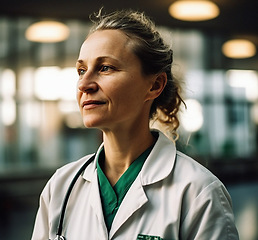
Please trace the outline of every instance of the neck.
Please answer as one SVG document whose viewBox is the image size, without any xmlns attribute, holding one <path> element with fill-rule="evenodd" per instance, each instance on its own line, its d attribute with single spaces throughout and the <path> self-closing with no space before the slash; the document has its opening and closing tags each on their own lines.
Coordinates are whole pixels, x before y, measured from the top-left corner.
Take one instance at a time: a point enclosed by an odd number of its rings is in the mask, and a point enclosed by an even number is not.
<svg viewBox="0 0 258 240">
<path fill-rule="evenodd" d="M 150 131 L 149 127 L 144 128 L 136 129 L 129 129 L 128 131 L 122 130 L 124 131 L 117 131 L 116 133 L 113 131 L 103 131 L 103 135 L 105 152 L 105 162 L 103 168 L 103 170 L 112 185 L 114 185 L 120 177 L 127 169 L 134 160 L 144 151 L 150 146 L 154 143 L 154 138 Z"/>
</svg>

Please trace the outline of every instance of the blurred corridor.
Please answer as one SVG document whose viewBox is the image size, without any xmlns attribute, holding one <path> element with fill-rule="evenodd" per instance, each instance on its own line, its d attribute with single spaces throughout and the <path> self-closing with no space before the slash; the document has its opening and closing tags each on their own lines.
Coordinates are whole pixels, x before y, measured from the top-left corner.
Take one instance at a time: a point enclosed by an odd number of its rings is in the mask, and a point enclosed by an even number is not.
<svg viewBox="0 0 258 240">
<path fill-rule="evenodd" d="M 75 98 L 77 75 L 75 65 L 80 46 L 88 33 L 90 24 L 86 15 L 84 19 L 68 18 L 64 21 L 70 33 L 66 40 L 55 42 L 39 42 L 29 41 L 25 36 L 25 32 L 32 23 L 38 21 L 41 17 L 18 14 L 14 16 L 0 11 L 0 239 L 11 240 L 18 239 L 30 239 L 38 203 L 39 195 L 47 181 L 58 167 L 76 160 L 89 153 L 93 153 L 102 141 L 100 131 L 84 129 Z M 174 74 L 182 80 L 186 90 L 183 94 L 187 105 L 187 111 L 181 108 L 181 124 L 179 130 L 180 138 L 177 144 L 179 150 L 188 154 L 207 167 L 221 179 L 228 189 L 232 197 L 237 226 L 242 240 L 258 240 L 258 80 L 258 54 L 248 59 L 232 59 L 224 56 L 220 48 L 228 37 L 225 31 L 207 31 L 194 26 L 185 28 L 181 25 L 177 26 L 175 22 L 173 27 L 163 24 L 159 26 L 166 40 L 174 48 Z M 258 44 L 258 34 L 254 38 Z"/>
</svg>

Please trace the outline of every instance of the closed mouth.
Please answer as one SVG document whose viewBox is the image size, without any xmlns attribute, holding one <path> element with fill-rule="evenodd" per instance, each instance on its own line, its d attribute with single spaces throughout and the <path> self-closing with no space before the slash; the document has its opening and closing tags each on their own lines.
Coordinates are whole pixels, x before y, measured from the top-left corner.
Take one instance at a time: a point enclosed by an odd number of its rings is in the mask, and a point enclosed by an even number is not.
<svg viewBox="0 0 258 240">
<path fill-rule="evenodd" d="M 89 101 L 85 101 L 82 103 L 82 107 L 92 105 L 102 105 L 106 103 L 107 102 L 102 101 L 92 100 L 87 100 Z"/>
</svg>

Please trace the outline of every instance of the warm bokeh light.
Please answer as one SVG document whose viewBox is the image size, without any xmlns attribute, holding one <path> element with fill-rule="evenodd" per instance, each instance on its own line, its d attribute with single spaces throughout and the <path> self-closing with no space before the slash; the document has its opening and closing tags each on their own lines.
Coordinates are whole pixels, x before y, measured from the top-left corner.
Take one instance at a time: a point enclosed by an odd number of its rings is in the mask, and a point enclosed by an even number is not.
<svg viewBox="0 0 258 240">
<path fill-rule="evenodd" d="M 41 67 L 35 70 L 35 78 L 34 91 L 36 96 L 41 100 L 76 100 L 76 85 L 78 76 L 77 75 L 75 68 L 65 68 L 61 70 L 58 66 L 53 66 L 49 67 Z"/>
<path fill-rule="evenodd" d="M 16 105 L 14 100 L 10 98 L 8 99 L 4 99 L 1 104 L 2 105 L 1 112 L 1 117 L 2 121 L 5 126 L 9 126 L 13 124 L 15 124 L 14 123 L 16 119 Z"/>
<path fill-rule="evenodd" d="M 202 1 L 188 1 L 180 0 L 171 4 L 169 8 L 169 12 L 171 16 L 177 19 L 185 21 L 203 21 L 215 18 L 219 15 L 219 9 L 217 5 L 210 1 L 200 0 Z"/>
<path fill-rule="evenodd" d="M 75 68 L 76 67 L 68 67 L 70 68 L 65 68 L 61 70 L 60 74 L 62 86 L 62 90 L 60 93 L 60 98 L 63 100 L 72 100 L 70 101 L 76 100 L 76 88 L 78 76 L 77 72 Z"/>
<path fill-rule="evenodd" d="M 3 98 L 7 98 L 12 97 L 15 95 L 16 89 L 16 79 L 14 71 L 10 69 L 5 69 L 2 73 L 0 84 L 0 88 L 1 94 L 3 97 Z"/>
<path fill-rule="evenodd" d="M 58 42 L 66 40 L 68 38 L 70 31 L 68 27 L 64 24 L 60 22 L 52 21 L 43 21 L 32 24 L 28 29 L 27 29 L 25 34 L 26 38 L 30 41 L 41 42 Z"/>
<path fill-rule="evenodd" d="M 222 51 L 225 56 L 230 58 L 234 58 L 238 59 L 245 58 L 253 57 L 256 53 L 256 48 L 254 44 L 250 41 L 245 39 L 232 39 L 234 40 L 230 40 L 224 43 L 222 47 Z"/>
<path fill-rule="evenodd" d="M 60 71 L 59 67 L 53 67 L 42 67 L 38 68 L 35 72 L 35 83 L 34 87 L 35 95 L 41 100 L 58 100 L 59 98 L 59 91 L 61 86 L 60 84 L 60 80 L 59 71 Z"/>
<path fill-rule="evenodd" d="M 202 127 L 203 123 L 203 116 L 202 107 L 200 103 L 197 100 L 193 99 L 186 99 L 185 101 L 187 108 L 188 109 L 183 110 L 180 120 L 185 130 L 189 132 L 195 132 L 199 130 Z"/>
<path fill-rule="evenodd" d="M 228 82 L 231 87 L 242 88 L 244 88 L 245 89 L 246 99 L 250 101 L 256 101 L 258 98 L 258 76 L 256 72 L 257 71 L 247 70 L 228 70 L 227 73 Z"/>
</svg>

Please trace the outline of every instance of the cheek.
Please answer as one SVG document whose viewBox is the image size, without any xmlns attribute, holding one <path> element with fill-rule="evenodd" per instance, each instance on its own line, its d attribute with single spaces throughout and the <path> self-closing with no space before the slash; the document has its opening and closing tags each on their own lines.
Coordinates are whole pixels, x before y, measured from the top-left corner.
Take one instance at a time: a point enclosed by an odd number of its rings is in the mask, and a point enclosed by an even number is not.
<svg viewBox="0 0 258 240">
<path fill-rule="evenodd" d="M 134 73 L 136 74 L 125 74 L 117 76 L 113 79 L 109 79 L 110 81 L 103 82 L 101 86 L 102 90 L 105 94 L 112 102 L 121 103 L 123 102 L 123 104 L 118 104 L 123 106 L 130 104 L 128 103 L 133 104 L 133 102 L 135 102 L 139 101 L 139 105 L 144 98 L 146 94 L 146 84 L 145 79 L 138 77 L 139 73 Z"/>
<path fill-rule="evenodd" d="M 124 109 L 129 109 L 137 107 L 137 105 L 141 105 L 141 103 L 143 100 L 143 92 L 139 90 L 137 86 L 132 84 L 127 85 L 123 86 L 123 88 L 120 88 L 114 91 L 113 100 L 117 100 L 116 101 L 119 105 L 119 107 L 121 107 Z"/>
<path fill-rule="evenodd" d="M 111 100 L 121 101 L 122 100 L 130 98 L 130 95 L 131 97 L 133 93 L 131 84 L 113 84 L 112 88 L 108 89 L 110 90 L 109 92 Z"/>
</svg>

